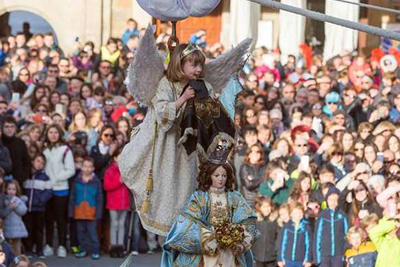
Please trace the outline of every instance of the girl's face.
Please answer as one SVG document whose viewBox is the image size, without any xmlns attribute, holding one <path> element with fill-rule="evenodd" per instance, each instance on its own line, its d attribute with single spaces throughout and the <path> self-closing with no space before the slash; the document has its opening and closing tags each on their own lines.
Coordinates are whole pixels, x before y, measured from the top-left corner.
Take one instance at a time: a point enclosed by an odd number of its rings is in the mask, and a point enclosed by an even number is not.
<svg viewBox="0 0 400 267">
<path fill-rule="evenodd" d="M 365 148 L 364 144 L 360 143 L 356 143 L 358 144 L 355 144 L 354 151 L 356 155 L 358 158 L 362 158 L 362 157 L 364 153 L 364 146 Z"/>
<path fill-rule="evenodd" d="M 12 196 L 16 196 L 17 192 L 17 189 L 15 184 L 9 184 L 7 187 L 6 191 L 7 195 Z"/>
<path fill-rule="evenodd" d="M 60 96 L 57 94 L 52 94 L 51 97 L 50 102 L 51 100 L 51 104 L 55 106 L 56 104 L 60 103 Z"/>
<path fill-rule="evenodd" d="M 44 88 L 41 88 L 37 89 L 35 94 L 35 98 L 38 99 L 43 98 L 41 97 L 45 96 L 45 90 Z"/>
<path fill-rule="evenodd" d="M 261 154 L 262 152 L 259 147 L 253 146 L 255 147 L 252 147 L 250 152 L 249 155 L 249 160 L 251 164 L 255 164 L 259 162 L 260 162 L 261 158 Z"/>
<path fill-rule="evenodd" d="M 30 130 L 29 136 L 31 141 L 36 142 L 39 140 L 40 136 L 40 130 L 38 128 L 34 128 L 31 132 Z"/>
<path fill-rule="evenodd" d="M 271 214 L 272 210 L 272 208 L 268 202 L 264 201 L 261 206 L 260 209 L 261 214 L 265 217 L 267 217 Z"/>
<path fill-rule="evenodd" d="M 277 148 L 285 157 L 289 152 L 289 146 L 287 142 L 283 140 L 282 140 L 278 143 Z"/>
<path fill-rule="evenodd" d="M 61 127 L 62 128 L 63 128 L 64 122 L 61 116 L 53 116 L 52 121 L 53 119 L 53 123 Z"/>
<path fill-rule="evenodd" d="M 32 164 L 35 170 L 38 171 L 42 170 L 44 168 L 45 162 L 43 158 L 39 156 L 38 156 L 33 160 Z"/>
<path fill-rule="evenodd" d="M 126 134 L 129 128 L 129 127 L 126 121 L 120 121 L 118 125 L 118 129 L 117 130 L 121 132 Z"/>
<path fill-rule="evenodd" d="M 359 187 L 354 190 L 356 200 L 360 202 L 363 202 L 367 197 L 367 190 L 363 187 Z"/>
<path fill-rule="evenodd" d="M 269 116 L 268 114 L 262 114 L 258 117 L 258 121 L 259 125 L 266 125 L 266 126 L 268 125 L 270 121 Z"/>
<path fill-rule="evenodd" d="M 101 138 L 105 145 L 110 145 L 112 142 L 114 137 L 114 133 L 113 133 L 112 129 L 106 129 L 103 133 Z"/>
<path fill-rule="evenodd" d="M 390 141 L 388 143 L 390 151 L 392 151 L 394 153 L 398 153 L 399 151 L 399 143 L 397 139 L 398 138 L 392 137 L 388 140 Z"/>
<path fill-rule="evenodd" d="M 53 127 L 49 129 L 47 134 L 48 140 L 51 142 L 49 143 L 54 143 L 58 142 L 58 141 L 60 137 L 59 133 L 57 129 Z"/>
<path fill-rule="evenodd" d="M 70 105 L 69 104 L 69 99 L 67 95 L 61 95 L 60 100 L 60 102 L 66 106 Z"/>
<path fill-rule="evenodd" d="M 81 90 L 82 97 L 85 99 L 89 98 L 90 96 L 91 98 L 91 91 L 88 86 L 83 86 Z"/>
<path fill-rule="evenodd" d="M 354 139 L 352 135 L 348 133 L 346 133 L 343 135 L 342 144 L 344 148 L 351 148 L 353 145 L 353 141 Z"/>
<path fill-rule="evenodd" d="M 255 114 L 255 111 L 251 109 L 250 109 L 246 111 L 246 115 L 245 113 L 247 123 L 251 124 L 255 124 L 257 122 L 257 118 Z"/>
<path fill-rule="evenodd" d="M 77 113 L 75 117 L 75 121 L 74 119 L 76 126 L 80 129 L 85 128 L 86 124 L 86 118 L 84 114 L 82 113 Z"/>
<path fill-rule="evenodd" d="M 97 127 L 101 121 L 101 117 L 96 115 L 92 116 L 90 119 L 90 123 L 93 128 Z"/>
<path fill-rule="evenodd" d="M 24 134 L 21 138 L 25 143 L 27 147 L 29 147 L 31 143 L 31 139 L 30 136 L 25 134 L 25 136 Z"/>
<path fill-rule="evenodd" d="M 311 186 L 311 179 L 308 177 L 302 180 L 300 186 L 301 184 L 301 191 L 304 192 L 308 192 L 310 190 Z"/>
<path fill-rule="evenodd" d="M 331 160 L 334 163 L 340 163 L 342 161 L 343 157 L 343 152 L 341 151 L 336 151 L 334 152 L 333 152 Z"/>
<path fill-rule="evenodd" d="M 203 66 L 200 63 L 195 65 L 194 63 L 190 62 L 190 60 L 187 60 L 183 65 L 183 71 L 185 75 L 187 80 L 195 80 L 202 76 L 201 75 L 203 70 Z"/>
<path fill-rule="evenodd" d="M 285 208 L 283 208 L 279 210 L 279 216 L 281 220 L 285 223 L 287 223 L 290 219 L 289 210 Z"/>
<path fill-rule="evenodd" d="M 70 113 L 73 115 L 74 115 L 80 111 L 81 111 L 81 107 L 79 103 L 76 101 L 75 101 L 71 103 L 69 109 Z"/>
<path fill-rule="evenodd" d="M 363 129 L 360 133 L 361 140 L 362 139 L 364 140 L 367 139 L 371 132 L 371 130 L 367 129 Z"/>
<path fill-rule="evenodd" d="M 365 159 L 369 162 L 373 162 L 375 161 L 377 156 L 375 151 L 372 146 L 368 146 L 364 148 L 364 155 Z"/>
<path fill-rule="evenodd" d="M 227 179 L 227 173 L 225 169 L 221 166 L 219 166 L 213 173 L 211 176 L 212 182 L 212 187 L 220 189 L 222 189 L 225 187 Z"/>
</svg>

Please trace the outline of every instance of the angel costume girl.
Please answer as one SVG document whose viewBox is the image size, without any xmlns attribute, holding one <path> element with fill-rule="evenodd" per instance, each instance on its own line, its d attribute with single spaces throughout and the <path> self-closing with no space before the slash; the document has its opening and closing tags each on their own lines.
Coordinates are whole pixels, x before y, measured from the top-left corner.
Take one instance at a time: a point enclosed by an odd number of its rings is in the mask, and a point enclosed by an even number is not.
<svg viewBox="0 0 400 267">
<path fill-rule="evenodd" d="M 197 165 L 197 154 L 193 153 L 189 158 L 182 147 L 177 146 L 180 136 L 179 126 L 185 106 L 185 104 L 178 110 L 175 103 L 180 96 L 184 86 L 179 82 L 170 82 L 164 75 L 164 66 L 163 59 L 158 53 L 155 42 L 152 28 L 149 26 L 141 40 L 133 62 L 129 68 L 127 85 L 128 89 L 141 104 L 147 106 L 148 110 L 143 123 L 133 129 L 130 142 L 125 147 L 121 155 L 119 165 L 121 172 L 121 176 L 126 185 L 133 191 L 135 202 L 143 227 L 148 231 L 164 236 L 168 234 L 171 225 L 196 187 Z M 229 80 L 230 74 L 237 68 L 252 41 L 248 39 L 239 44 L 236 48 L 231 50 L 205 65 L 203 70 L 204 78 L 212 86 L 208 86 L 209 94 L 214 97 L 220 93 Z M 185 54 L 192 51 L 184 51 Z"/>
<path fill-rule="evenodd" d="M 253 242 L 258 237 L 259 233 L 255 225 L 256 219 L 256 215 L 246 202 L 239 192 L 227 189 L 233 185 L 233 177 L 231 167 L 226 164 L 217 164 L 213 162 L 209 162 L 202 167 L 199 176 L 199 189 L 195 191 L 172 227 L 163 248 L 162 267 L 183 266 L 226 267 L 253 266 L 253 257 L 250 249 Z M 237 238 L 229 233 L 235 232 L 233 229 L 242 229 L 242 234 Z M 220 228 L 225 229 L 229 228 L 231 232 L 224 232 L 224 234 L 218 234 Z M 218 173 L 220 173 L 221 177 L 225 174 L 226 183 L 220 178 Z M 212 172 L 211 179 L 204 177 Z M 225 248 L 224 244 L 231 243 L 231 246 Z M 236 225 L 236 228 L 229 226 L 232 224 Z M 220 183 L 213 181 L 221 179 Z"/>
</svg>

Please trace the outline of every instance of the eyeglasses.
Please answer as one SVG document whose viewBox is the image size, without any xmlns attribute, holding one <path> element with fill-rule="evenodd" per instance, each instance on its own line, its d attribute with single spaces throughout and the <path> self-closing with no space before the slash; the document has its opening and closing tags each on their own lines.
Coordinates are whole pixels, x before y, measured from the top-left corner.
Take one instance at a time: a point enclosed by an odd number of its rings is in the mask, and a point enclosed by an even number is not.
<svg viewBox="0 0 400 267">
<path fill-rule="evenodd" d="M 394 162 L 394 159 L 390 160 L 386 158 L 384 158 L 384 164 L 389 164 Z"/>
<path fill-rule="evenodd" d="M 341 156 L 344 154 L 341 152 L 333 152 L 332 155 L 335 156 Z"/>
<path fill-rule="evenodd" d="M 308 144 L 296 144 L 297 147 L 308 147 Z"/>
<path fill-rule="evenodd" d="M 45 113 L 49 111 L 46 109 L 39 109 L 36 111 L 41 112 L 45 112 Z"/>
<path fill-rule="evenodd" d="M 328 105 L 337 105 L 339 103 L 335 102 L 327 102 Z"/>
<path fill-rule="evenodd" d="M 104 137 L 108 137 L 106 138 L 110 137 L 114 137 L 114 134 L 104 134 Z"/>
</svg>

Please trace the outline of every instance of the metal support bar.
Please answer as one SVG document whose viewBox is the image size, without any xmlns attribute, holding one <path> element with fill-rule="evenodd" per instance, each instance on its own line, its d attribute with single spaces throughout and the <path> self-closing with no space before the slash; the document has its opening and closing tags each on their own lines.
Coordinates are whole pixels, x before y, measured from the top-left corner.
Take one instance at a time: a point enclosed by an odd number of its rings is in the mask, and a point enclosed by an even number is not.
<svg viewBox="0 0 400 267">
<path fill-rule="evenodd" d="M 304 9 L 285 4 L 271 0 L 248 0 L 256 3 L 273 8 L 282 10 L 304 16 L 316 20 L 330 23 L 344 27 L 376 35 L 399 41 L 400 41 L 400 33 L 392 31 L 386 30 L 380 28 L 342 19 L 331 16 L 317 12 Z"/>
</svg>

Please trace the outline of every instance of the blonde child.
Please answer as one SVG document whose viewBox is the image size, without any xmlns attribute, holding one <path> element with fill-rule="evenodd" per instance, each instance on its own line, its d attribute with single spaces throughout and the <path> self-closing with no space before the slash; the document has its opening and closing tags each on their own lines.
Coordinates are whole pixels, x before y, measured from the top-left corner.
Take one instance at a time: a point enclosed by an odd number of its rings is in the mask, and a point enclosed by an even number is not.
<svg viewBox="0 0 400 267">
<path fill-rule="evenodd" d="M 27 212 L 27 208 L 25 204 L 26 197 L 20 198 L 21 194 L 21 190 L 20 186 L 14 178 L 6 183 L 6 198 L 5 203 L 8 208 L 9 212 L 6 216 L 4 223 L 4 236 L 12 248 L 14 255 L 21 255 L 21 239 L 27 237 L 28 233 L 22 218 Z"/>
<path fill-rule="evenodd" d="M 347 239 L 352 248 L 346 250 L 345 254 L 346 260 L 348 267 L 374 267 L 376 262 L 377 254 L 376 249 L 373 243 L 369 241 L 367 241 L 363 229 L 357 226 L 352 226 L 349 230 L 347 234 Z"/>
</svg>

